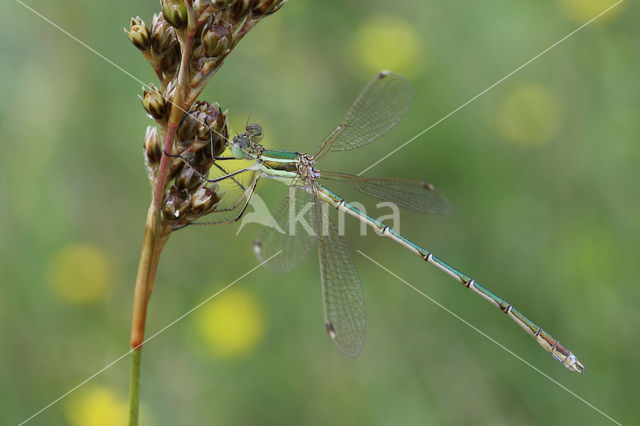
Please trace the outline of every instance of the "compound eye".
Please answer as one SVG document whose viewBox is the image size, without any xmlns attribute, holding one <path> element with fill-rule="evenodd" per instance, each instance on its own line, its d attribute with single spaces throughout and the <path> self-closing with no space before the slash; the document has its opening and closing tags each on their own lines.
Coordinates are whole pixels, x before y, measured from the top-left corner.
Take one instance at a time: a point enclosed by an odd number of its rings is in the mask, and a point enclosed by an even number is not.
<svg viewBox="0 0 640 426">
<path fill-rule="evenodd" d="M 262 139 L 263 135 L 263 131 L 262 127 L 258 124 L 256 123 L 252 123 L 254 124 L 249 124 L 246 129 L 247 133 L 255 142 L 259 142 Z"/>
</svg>

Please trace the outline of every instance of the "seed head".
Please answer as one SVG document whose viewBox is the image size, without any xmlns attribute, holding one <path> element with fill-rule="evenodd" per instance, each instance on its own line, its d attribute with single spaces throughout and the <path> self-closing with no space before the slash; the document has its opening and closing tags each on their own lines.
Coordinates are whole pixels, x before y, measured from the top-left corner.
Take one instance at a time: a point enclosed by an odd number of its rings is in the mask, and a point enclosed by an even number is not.
<svg viewBox="0 0 640 426">
<path fill-rule="evenodd" d="M 150 46 L 150 32 L 146 25 L 140 17 L 131 18 L 130 26 L 130 30 L 124 29 L 125 33 L 134 46 L 143 51 L 147 51 Z"/>
</svg>

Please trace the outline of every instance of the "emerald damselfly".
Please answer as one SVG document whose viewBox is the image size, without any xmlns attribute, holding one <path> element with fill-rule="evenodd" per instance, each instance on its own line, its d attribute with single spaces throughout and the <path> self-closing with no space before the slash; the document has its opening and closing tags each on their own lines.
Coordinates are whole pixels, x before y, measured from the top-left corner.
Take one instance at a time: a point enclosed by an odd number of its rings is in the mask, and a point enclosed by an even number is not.
<svg viewBox="0 0 640 426">
<path fill-rule="evenodd" d="M 412 88 L 404 77 L 385 71 L 377 74 L 365 87 L 356 99 L 341 122 L 321 143 L 313 155 L 291 151 L 268 149 L 261 145 L 262 129 L 258 124 L 248 125 L 244 133 L 235 137 L 230 144 L 231 158 L 252 161 L 252 165 L 209 181 L 216 182 L 244 173 L 250 173 L 251 177 L 242 197 L 246 201 L 237 217 L 226 222 L 239 220 L 250 201 L 259 179 L 263 177 L 277 180 L 291 187 L 290 193 L 273 216 L 279 227 L 266 227 L 253 245 L 259 260 L 271 259 L 264 267 L 279 272 L 285 272 L 296 266 L 309 252 L 316 242 L 318 249 L 326 329 L 338 348 L 348 356 L 355 357 L 360 353 L 363 345 L 365 326 L 363 290 L 355 265 L 344 241 L 333 222 L 320 205 L 324 203 L 348 214 L 373 228 L 380 235 L 389 238 L 444 272 L 503 312 L 520 326 L 557 360 L 570 370 L 584 374 L 584 367 L 567 348 L 510 304 L 481 285 L 476 281 L 443 261 L 428 250 L 412 242 L 385 224 L 371 217 L 320 183 L 328 181 L 342 181 L 364 194 L 394 203 L 398 206 L 427 214 L 447 214 L 451 205 L 431 184 L 403 179 L 370 178 L 340 173 L 323 172 L 315 166 L 327 153 L 356 149 L 372 142 L 387 132 L 399 122 L 408 109 L 412 98 Z M 314 225 L 311 231 L 304 229 L 303 222 L 290 219 L 301 216 Z M 292 205 L 299 214 L 291 215 Z"/>
</svg>

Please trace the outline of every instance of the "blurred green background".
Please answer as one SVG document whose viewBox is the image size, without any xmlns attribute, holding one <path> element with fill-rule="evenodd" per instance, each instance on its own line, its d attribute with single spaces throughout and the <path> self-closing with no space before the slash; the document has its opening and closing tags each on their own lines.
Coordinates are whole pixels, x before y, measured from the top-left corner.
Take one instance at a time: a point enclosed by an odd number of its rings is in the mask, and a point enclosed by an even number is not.
<svg viewBox="0 0 640 426">
<path fill-rule="evenodd" d="M 355 361 L 342 355 L 324 333 L 317 257 L 313 254 L 293 272 L 281 277 L 261 269 L 145 345 L 142 376 L 142 423 L 147 425 L 356 424 L 379 425 L 608 424 L 606 418 L 409 288 L 355 251 L 363 251 L 621 423 L 638 423 L 637 391 L 640 356 L 638 340 L 640 182 L 638 178 L 640 91 L 639 7 L 629 0 L 570 38 L 366 173 L 371 175 L 429 180 L 452 200 L 454 211 L 444 218 L 403 212 L 401 231 L 505 298 L 566 344 L 587 367 L 583 377 L 566 370 L 497 310 L 388 240 L 358 236 L 359 223 L 349 219 L 348 241 L 365 287 L 368 326 L 365 350 Z M 6 3 L 0 21 L 2 39 L 0 129 L 0 424 L 16 424 L 127 351 L 133 286 L 150 193 L 140 149 L 148 119 L 137 100 L 141 85 L 14 1 Z M 374 0 L 309 2 L 294 0 L 263 22 L 246 37 L 205 91 L 203 98 L 228 108 L 232 126 L 240 132 L 248 116 L 264 126 L 267 146 L 312 152 L 376 70 L 389 69 L 404 74 L 414 85 L 414 104 L 404 121 L 381 141 L 355 152 L 327 156 L 323 168 L 358 173 L 614 3 L 610 0 L 559 0 L 534 2 L 447 0 Z M 250 247 L 259 225 L 233 226 L 190 228 L 173 234 L 163 254 L 149 310 L 148 336 L 258 264 Z M 141 80 L 154 83 L 154 74 L 121 30 L 137 14 L 149 24 L 159 2 L 30 1 L 29 5 Z M 126 357 L 31 421 L 34 425 L 111 425 L 125 422 L 129 361 Z M 258 189 L 266 204 L 275 207 L 287 189 L 271 181 Z M 376 217 L 376 202 L 338 187 L 349 198 L 367 203 Z"/>
</svg>

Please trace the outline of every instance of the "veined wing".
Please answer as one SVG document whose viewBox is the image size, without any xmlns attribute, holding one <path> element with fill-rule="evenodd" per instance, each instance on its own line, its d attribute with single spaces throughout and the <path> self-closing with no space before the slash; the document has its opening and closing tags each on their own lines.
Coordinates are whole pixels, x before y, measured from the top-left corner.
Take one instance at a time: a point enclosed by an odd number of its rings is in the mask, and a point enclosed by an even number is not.
<svg viewBox="0 0 640 426">
<path fill-rule="evenodd" d="M 400 75 L 386 71 L 382 71 L 375 76 L 365 87 L 351 106 L 338 127 L 322 141 L 314 157 L 320 160 L 327 152 L 356 149 L 373 141 L 387 132 L 399 122 L 408 109 L 412 99 L 412 90 L 408 81 Z"/>
<path fill-rule="evenodd" d="M 390 201 L 401 207 L 420 212 L 430 214 L 445 214 L 449 213 L 451 209 L 451 205 L 447 199 L 430 184 L 423 182 L 409 180 L 386 178 L 371 178 L 339 173 L 334 173 L 322 172 L 320 177 L 346 183 L 361 193 L 386 201 Z"/>
<path fill-rule="evenodd" d="M 312 199 L 308 193 L 291 187 L 289 196 L 284 199 L 269 222 L 254 242 L 254 250 L 259 261 L 264 261 L 282 250 L 282 253 L 263 265 L 268 269 L 280 273 L 289 271 L 299 264 L 308 254 L 316 240 L 313 233 Z"/>
<path fill-rule="evenodd" d="M 348 249 L 342 237 L 338 234 L 336 226 L 322 209 L 322 204 L 314 193 L 314 222 L 319 244 L 318 245 L 325 319 L 325 325 L 330 336 L 341 351 L 348 356 L 357 357 L 363 348 L 365 329 L 365 320 L 364 297 L 361 283 Z"/>
</svg>

